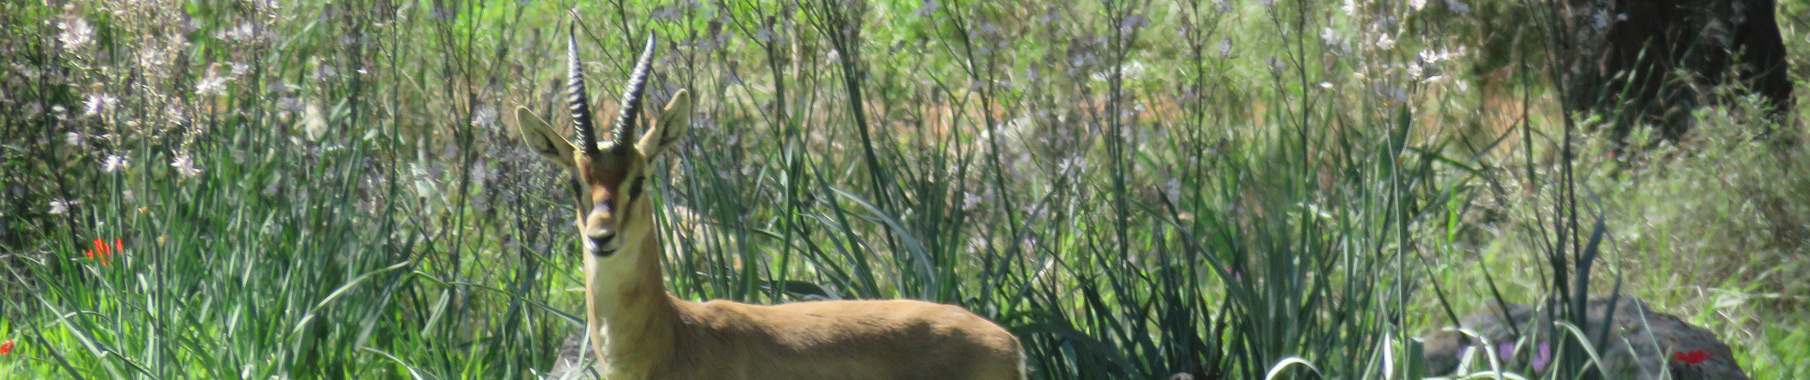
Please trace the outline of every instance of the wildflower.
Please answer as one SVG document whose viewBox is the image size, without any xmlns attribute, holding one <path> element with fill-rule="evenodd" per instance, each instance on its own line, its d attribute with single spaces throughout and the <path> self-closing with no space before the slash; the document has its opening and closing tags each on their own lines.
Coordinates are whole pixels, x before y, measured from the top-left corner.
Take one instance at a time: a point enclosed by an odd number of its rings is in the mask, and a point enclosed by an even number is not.
<svg viewBox="0 0 1810 380">
<path fill-rule="evenodd" d="M 1323 27 L 1320 36 L 1325 45 L 1336 47 L 1343 44 L 1343 40 L 1339 31 L 1330 27 Z"/>
<path fill-rule="evenodd" d="M 178 173 L 185 177 L 194 177 L 201 173 L 201 170 L 195 167 L 193 162 L 188 154 L 184 153 L 176 156 L 176 157 L 169 166 L 175 168 Z"/>
<path fill-rule="evenodd" d="M 110 155 L 104 160 L 103 171 L 107 173 L 114 173 L 130 167 L 130 163 L 125 157 L 118 155 Z"/>
<path fill-rule="evenodd" d="M 249 74 L 253 67 L 252 65 L 248 64 L 233 62 L 226 63 L 230 66 L 230 78 L 237 79 Z"/>
<path fill-rule="evenodd" d="M 1600 11 L 1593 15 L 1592 27 L 1596 29 L 1602 29 L 1608 27 L 1611 23 L 1628 20 L 1626 14 L 1616 14 L 1612 16 L 1605 11 Z"/>
<path fill-rule="evenodd" d="M 8 355 L 13 351 L 15 344 L 14 340 L 9 339 L 2 342 L 0 342 L 0 355 Z"/>
<path fill-rule="evenodd" d="M 189 119 L 185 110 L 180 102 L 171 102 L 165 106 L 164 112 L 165 122 L 176 125 L 186 125 Z"/>
<path fill-rule="evenodd" d="M 195 93 L 199 95 L 218 95 L 224 92 L 226 78 L 219 75 L 216 65 L 208 68 L 206 77 L 197 82 L 195 86 L 196 88 Z"/>
<path fill-rule="evenodd" d="M 1072 157 L 1061 160 L 1058 164 L 1058 173 L 1063 176 L 1072 176 L 1078 173 L 1082 167 L 1086 165 L 1087 160 L 1082 157 Z"/>
<path fill-rule="evenodd" d="M 51 209 L 47 212 L 52 215 L 60 215 L 65 214 L 69 211 L 70 207 L 78 203 L 75 201 L 69 201 L 62 199 L 52 199 L 50 202 Z"/>
<path fill-rule="evenodd" d="M 1694 350 L 1687 352 L 1675 352 L 1674 357 L 1675 360 L 1688 364 L 1699 364 L 1709 359 L 1710 353 L 1700 350 Z"/>
<path fill-rule="evenodd" d="M 1531 359 L 1531 363 L 1536 373 L 1537 372 L 1543 372 L 1551 361 L 1551 350 L 1549 342 L 1540 342 L 1538 345 L 1537 351 Z"/>
<path fill-rule="evenodd" d="M 156 67 L 163 66 L 169 62 L 164 51 L 148 45 L 141 50 L 136 55 L 139 65 L 149 67 Z"/>
<path fill-rule="evenodd" d="M 1393 37 L 1387 34 L 1381 34 L 1375 44 L 1376 48 L 1380 50 L 1386 50 L 1390 49 L 1395 45 L 1396 41 Z"/>
<path fill-rule="evenodd" d="M 114 239 L 111 245 L 108 245 L 104 238 L 96 238 L 93 242 L 94 249 L 84 251 L 84 255 L 91 260 L 99 260 L 103 266 L 110 265 L 112 255 L 116 252 L 122 250 L 122 245 L 119 239 Z"/>
<path fill-rule="evenodd" d="M 489 105 L 485 105 L 474 112 L 471 119 L 471 125 L 474 127 L 487 127 L 493 125 L 496 120 L 496 113 L 494 107 Z"/>
<path fill-rule="evenodd" d="M 82 48 L 92 41 L 91 37 L 93 33 L 93 29 L 84 19 L 77 17 L 71 17 L 70 20 L 57 23 L 58 28 L 62 30 L 57 39 L 62 42 L 65 48 L 72 51 Z"/>
<path fill-rule="evenodd" d="M 119 102 L 119 98 L 103 93 L 97 93 L 88 94 L 85 100 L 84 107 L 84 116 L 92 116 L 111 111 Z"/>
<path fill-rule="evenodd" d="M 256 30 L 250 22 L 243 22 L 234 27 L 215 34 L 215 37 L 231 41 L 250 41 L 258 37 Z"/>
</svg>

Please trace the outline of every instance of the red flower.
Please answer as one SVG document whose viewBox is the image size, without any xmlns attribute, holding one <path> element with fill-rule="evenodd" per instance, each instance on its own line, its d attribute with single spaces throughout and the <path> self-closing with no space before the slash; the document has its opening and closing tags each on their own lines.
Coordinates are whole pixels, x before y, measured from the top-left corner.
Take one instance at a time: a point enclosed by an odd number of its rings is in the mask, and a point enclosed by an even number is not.
<svg viewBox="0 0 1810 380">
<path fill-rule="evenodd" d="M 13 349 L 15 344 L 13 340 L 9 339 L 2 342 L 0 342 L 0 355 L 6 355 L 11 353 Z"/>
<path fill-rule="evenodd" d="M 121 240 L 116 238 L 109 246 L 103 238 L 97 238 L 93 241 L 94 249 L 84 251 L 85 256 L 90 259 L 96 259 L 100 260 L 103 266 L 110 265 L 110 258 L 114 252 L 123 250 Z"/>
<path fill-rule="evenodd" d="M 1700 350 L 1694 350 L 1687 352 L 1675 352 L 1674 357 L 1675 360 L 1688 364 L 1699 364 L 1709 359 L 1710 353 Z"/>
</svg>

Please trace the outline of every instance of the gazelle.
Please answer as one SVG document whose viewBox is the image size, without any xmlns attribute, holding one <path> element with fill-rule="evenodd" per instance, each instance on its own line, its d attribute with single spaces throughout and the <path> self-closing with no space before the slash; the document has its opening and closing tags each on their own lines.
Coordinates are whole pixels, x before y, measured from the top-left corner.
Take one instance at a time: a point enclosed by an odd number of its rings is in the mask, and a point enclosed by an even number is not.
<svg viewBox="0 0 1810 380">
<path fill-rule="evenodd" d="M 761 306 L 719 300 L 700 303 L 675 298 L 664 290 L 660 244 L 654 232 L 653 202 L 643 188 L 653 169 L 648 162 L 668 150 L 687 132 L 692 103 L 684 89 L 675 94 L 652 129 L 638 138 L 635 121 L 655 42 L 650 36 L 630 77 L 611 141 L 600 142 L 594 131 L 574 36 L 568 36 L 568 102 L 581 144 L 570 144 L 545 121 L 524 108 L 517 108 L 519 134 L 529 148 L 570 171 L 584 189 L 577 204 L 577 226 L 583 237 L 583 263 L 588 341 L 594 349 L 596 372 L 609 380 L 671 379 L 903 379 L 1016 380 L 1026 378 L 1024 353 L 1017 339 L 1007 330 L 963 308 L 920 301 L 820 301 Z"/>
</svg>

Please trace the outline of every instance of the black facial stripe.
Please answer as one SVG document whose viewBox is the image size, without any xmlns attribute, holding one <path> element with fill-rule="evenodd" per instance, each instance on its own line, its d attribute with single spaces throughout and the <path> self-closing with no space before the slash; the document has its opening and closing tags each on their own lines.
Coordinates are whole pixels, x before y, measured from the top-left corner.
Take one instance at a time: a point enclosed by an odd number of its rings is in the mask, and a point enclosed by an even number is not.
<svg viewBox="0 0 1810 380">
<path fill-rule="evenodd" d="M 637 191 L 631 191 L 635 194 L 631 194 L 627 201 L 625 201 L 623 206 L 625 210 L 632 210 L 635 203 L 641 199 Z"/>
<path fill-rule="evenodd" d="M 629 192 L 631 200 L 638 198 L 642 195 L 644 182 L 646 178 L 645 176 L 640 176 L 633 181 L 630 186 Z"/>
</svg>

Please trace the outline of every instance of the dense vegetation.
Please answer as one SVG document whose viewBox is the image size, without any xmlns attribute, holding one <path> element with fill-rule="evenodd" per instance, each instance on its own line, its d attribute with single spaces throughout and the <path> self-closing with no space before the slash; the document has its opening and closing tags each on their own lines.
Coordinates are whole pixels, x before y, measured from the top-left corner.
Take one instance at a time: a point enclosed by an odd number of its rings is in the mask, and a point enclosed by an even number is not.
<svg viewBox="0 0 1810 380">
<path fill-rule="evenodd" d="M 1695 110 L 1697 127 L 1681 140 L 1625 145 L 1598 136 L 1603 117 L 1560 108 L 1547 42 L 1557 40 L 1548 2 L 1160 1 L 1050 2 L 832 1 L 484 2 L 78 1 L 0 2 L 0 190 L 0 333 L 2 378 L 529 378 L 548 367 L 559 340 L 582 324 L 567 177 L 520 146 L 506 111 L 525 104 L 543 115 L 557 115 L 562 33 L 576 12 L 591 86 L 602 94 L 620 88 L 641 35 L 661 36 L 651 99 L 689 88 L 699 99 L 692 135 L 658 167 L 669 289 L 681 297 L 771 303 L 827 298 L 911 298 L 963 305 L 1010 328 L 1030 350 L 1035 379 L 1159 378 L 1183 371 L 1204 379 L 1421 377 L 1416 338 L 1487 302 L 1620 291 L 1718 332 L 1757 379 L 1810 378 L 1809 286 L 1795 276 L 1810 269 L 1810 161 L 1801 114 L 1778 124 L 1749 96 Z M 1801 95 L 1810 3 L 1783 3 L 1778 13 Z M 1581 353 L 1565 351 L 1549 369 L 1505 368 L 1521 375 L 1567 378 L 1589 364 Z"/>
</svg>

